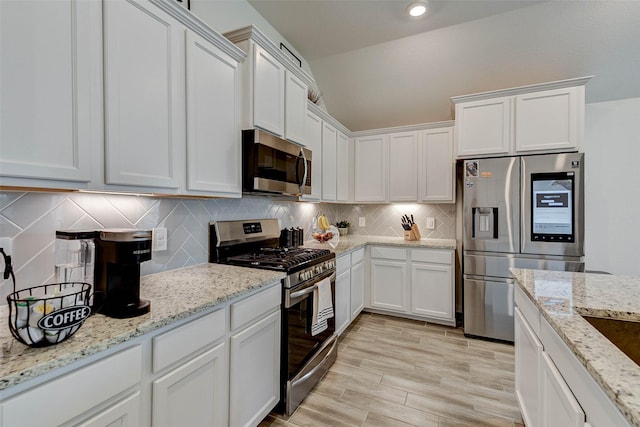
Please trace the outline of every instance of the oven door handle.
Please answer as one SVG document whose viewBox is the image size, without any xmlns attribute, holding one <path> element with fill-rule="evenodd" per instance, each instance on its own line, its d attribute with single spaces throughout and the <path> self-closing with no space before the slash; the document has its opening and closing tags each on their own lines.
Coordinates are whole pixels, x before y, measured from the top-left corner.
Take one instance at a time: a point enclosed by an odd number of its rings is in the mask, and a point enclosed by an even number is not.
<svg viewBox="0 0 640 427">
<path fill-rule="evenodd" d="M 323 366 L 327 360 L 331 355 L 338 341 L 335 333 L 330 339 L 330 341 L 326 342 L 322 348 L 318 350 L 318 353 L 321 353 L 327 346 L 331 345 L 331 348 L 324 357 L 322 361 L 316 365 L 313 369 L 300 378 L 299 378 L 291 383 L 292 389 L 295 385 L 305 381 L 307 379 L 316 373 L 319 369 L 323 368 Z"/>
<path fill-rule="evenodd" d="M 292 293 L 289 296 L 290 299 L 294 299 L 313 292 L 318 288 L 317 284 L 300 291 Z M 334 272 L 329 278 L 330 281 L 334 281 L 336 278 L 336 273 Z"/>
</svg>

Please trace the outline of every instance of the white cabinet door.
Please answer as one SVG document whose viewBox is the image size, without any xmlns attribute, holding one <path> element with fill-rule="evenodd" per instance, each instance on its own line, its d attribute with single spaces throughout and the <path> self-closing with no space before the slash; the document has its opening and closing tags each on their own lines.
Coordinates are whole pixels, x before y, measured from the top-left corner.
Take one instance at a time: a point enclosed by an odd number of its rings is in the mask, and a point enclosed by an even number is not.
<svg viewBox="0 0 640 427">
<path fill-rule="evenodd" d="M 0 409 L 1 421 L 2 426 L 58 426 L 95 408 L 104 402 L 135 386 L 139 387 L 143 374 L 143 353 L 141 345 L 136 345 L 77 369 L 59 377 L 34 387 L 9 399 L 4 400 Z"/>
<path fill-rule="evenodd" d="M 542 388 L 541 390 L 542 406 L 540 426 L 551 427 L 583 427 L 585 422 L 585 414 L 551 359 L 545 351 L 541 353 L 542 359 Z"/>
<path fill-rule="evenodd" d="M 363 137 L 355 139 L 355 167 L 354 198 L 356 202 L 383 202 L 387 200 L 388 178 L 388 138 L 385 134 L 381 136 Z"/>
<path fill-rule="evenodd" d="M 305 122 L 305 132 L 304 145 L 310 149 L 312 153 L 311 174 L 311 194 L 302 196 L 302 200 L 320 200 L 322 196 L 322 124 L 322 119 L 312 112 L 307 112 L 307 116 Z"/>
<path fill-rule="evenodd" d="M 186 63 L 187 78 L 186 82 L 187 110 L 187 190 L 208 192 L 221 196 L 241 197 L 241 152 L 240 129 L 237 119 L 239 115 L 239 83 L 238 62 L 205 39 L 189 30 L 187 34 Z"/>
<path fill-rule="evenodd" d="M 584 86 L 558 89 L 516 96 L 515 103 L 515 147 L 517 152 L 560 150 L 569 150 L 579 148 L 581 144 L 583 124 Z"/>
<path fill-rule="evenodd" d="M 394 202 L 416 202 L 418 199 L 418 132 L 403 132 L 389 135 L 389 159 L 388 163 L 389 171 L 389 201 Z"/>
<path fill-rule="evenodd" d="M 512 97 L 501 97 L 492 99 L 468 102 L 457 104 L 455 108 L 456 120 L 455 126 L 457 142 L 457 157 L 466 157 L 482 155 L 496 155 L 507 154 L 511 151 L 512 131 Z"/>
<path fill-rule="evenodd" d="M 306 84 L 291 72 L 286 71 L 285 76 L 285 130 L 284 134 L 285 138 L 294 142 L 301 144 L 305 144 L 305 121 L 307 110 L 307 88 Z"/>
<path fill-rule="evenodd" d="M 349 201 L 350 196 L 349 185 L 350 155 L 349 157 L 349 140 L 347 136 L 340 132 L 337 132 L 337 150 L 336 169 L 337 167 L 336 176 L 337 193 L 336 195 L 337 201 L 345 202 Z"/>
<path fill-rule="evenodd" d="M 365 286 L 364 262 L 360 262 L 351 266 L 351 291 L 350 295 L 351 299 L 350 304 L 351 315 L 351 320 L 354 320 L 360 313 L 363 309 L 365 304 L 365 294 L 364 290 Z"/>
<path fill-rule="evenodd" d="M 280 311 L 276 311 L 242 331 L 232 336 L 230 342 L 230 387 L 229 426 L 255 426 L 273 409 L 279 400 L 280 396 Z"/>
<path fill-rule="evenodd" d="M 253 57 L 254 62 L 253 77 L 253 122 L 254 126 L 259 127 L 280 136 L 284 136 L 285 110 L 285 69 L 283 65 L 274 58 L 265 50 L 257 45 L 253 45 L 254 52 Z"/>
<path fill-rule="evenodd" d="M 322 200 L 327 201 L 335 201 L 337 197 L 337 167 L 336 163 L 337 149 L 337 131 L 334 127 L 323 121 L 322 132 Z"/>
<path fill-rule="evenodd" d="M 184 84 L 184 66 L 185 28 L 166 13 L 148 2 L 108 1 L 104 4 L 105 129 L 106 184 L 133 185 L 177 189 L 181 186 L 184 168 L 185 127 Z"/>
<path fill-rule="evenodd" d="M 88 420 L 77 425 L 77 427 L 137 427 L 141 425 L 140 419 L 141 403 L 140 391 L 136 392 L 122 400 L 110 406 Z"/>
<path fill-rule="evenodd" d="M 102 29 L 100 3 L 75 0 L 62 0 L 46 2 L 22 1 L 0 1 L 0 50 L 2 57 L 0 64 L 0 175 L 8 177 L 34 178 L 86 182 L 91 181 L 91 145 L 99 143 L 102 135 L 101 108 L 102 83 L 99 77 Z"/>
<path fill-rule="evenodd" d="M 407 262 L 372 259 L 370 267 L 371 271 L 370 307 L 400 312 L 408 312 L 407 279 Z"/>
<path fill-rule="evenodd" d="M 217 346 L 196 357 L 153 382 L 152 387 L 152 423 L 154 427 L 208 426 L 227 425 L 227 378 L 226 345 L 222 343 Z"/>
<path fill-rule="evenodd" d="M 534 427 L 540 425 L 540 411 L 541 365 L 543 346 L 520 311 L 517 306 L 514 310 L 514 315 L 515 339 L 514 343 L 515 351 L 515 386 L 516 396 L 518 400 L 525 425 Z"/>
<path fill-rule="evenodd" d="M 351 287 L 351 273 L 349 269 L 336 276 L 335 289 L 335 328 L 338 335 L 341 335 L 350 322 L 351 318 L 350 285 Z"/>
<path fill-rule="evenodd" d="M 445 323 L 455 325 L 455 290 L 452 266 L 446 265 L 419 263 L 412 263 L 411 268 L 411 312 L 417 315 L 429 317 L 435 321 L 442 321 Z"/>
<path fill-rule="evenodd" d="M 455 202 L 455 161 L 453 155 L 453 127 L 433 129 L 423 131 L 420 143 L 421 148 L 420 153 L 419 181 L 420 201 L 425 202 Z"/>
</svg>

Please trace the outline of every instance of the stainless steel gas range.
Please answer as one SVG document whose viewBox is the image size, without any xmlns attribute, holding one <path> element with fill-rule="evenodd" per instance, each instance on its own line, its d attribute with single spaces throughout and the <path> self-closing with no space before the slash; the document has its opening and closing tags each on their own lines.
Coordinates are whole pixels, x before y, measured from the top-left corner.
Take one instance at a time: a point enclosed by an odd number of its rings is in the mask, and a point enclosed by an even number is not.
<svg viewBox="0 0 640 427">
<path fill-rule="evenodd" d="M 309 392 L 328 370 L 337 357 L 337 341 L 334 316 L 318 323 L 318 301 L 323 298 L 326 303 L 330 291 L 331 312 L 335 307 L 335 283 L 336 271 L 335 254 L 327 249 L 316 249 L 300 247 L 288 248 L 280 247 L 280 227 L 277 219 L 262 219 L 258 220 L 218 221 L 209 223 L 209 262 L 281 271 L 287 273 L 282 290 L 281 376 L 281 393 L 278 410 L 290 416 Z M 321 288 L 324 295 L 320 295 Z"/>
</svg>

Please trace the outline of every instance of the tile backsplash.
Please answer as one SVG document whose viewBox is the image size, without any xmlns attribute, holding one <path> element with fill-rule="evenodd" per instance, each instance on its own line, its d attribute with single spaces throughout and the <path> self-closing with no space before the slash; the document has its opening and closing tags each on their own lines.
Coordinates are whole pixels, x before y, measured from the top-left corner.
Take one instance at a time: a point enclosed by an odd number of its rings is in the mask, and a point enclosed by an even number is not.
<svg viewBox="0 0 640 427">
<path fill-rule="evenodd" d="M 360 235 L 402 236 L 401 214 L 413 214 L 420 227 L 423 237 L 440 238 L 455 238 L 455 206 L 451 204 L 415 204 L 347 205 L 282 201 L 274 198 L 253 196 L 240 199 L 183 199 L 120 195 L 73 193 L 0 192 L 0 243 L 6 246 L 12 256 L 18 289 L 53 282 L 54 276 L 55 230 L 66 229 L 135 228 L 141 229 L 168 228 L 168 250 L 153 253 L 152 260 L 142 264 L 141 271 L 143 275 L 208 262 L 208 222 L 213 220 L 278 218 L 282 227 L 300 226 L 304 228 L 306 238 L 310 236 L 313 217 L 322 212 L 328 215 L 331 221 L 347 220 L 352 224 L 349 233 Z M 13 289 L 10 281 L 0 282 L 0 304 Z M 435 217 L 436 229 L 426 230 L 426 217 Z M 365 218 L 366 227 L 358 226 L 360 216 Z"/>
</svg>

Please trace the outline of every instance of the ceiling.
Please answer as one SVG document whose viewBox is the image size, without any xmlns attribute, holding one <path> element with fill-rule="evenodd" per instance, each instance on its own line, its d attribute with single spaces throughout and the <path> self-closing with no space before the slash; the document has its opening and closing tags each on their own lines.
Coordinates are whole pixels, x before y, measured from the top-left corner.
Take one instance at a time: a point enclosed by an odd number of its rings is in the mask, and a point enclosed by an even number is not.
<svg viewBox="0 0 640 427">
<path fill-rule="evenodd" d="M 428 17 L 413 20 L 404 13 L 410 0 L 247 0 L 307 61 L 328 112 L 352 131 L 449 120 L 453 118 L 450 98 L 454 96 L 590 75 L 596 76 L 587 84 L 587 103 L 640 96 L 640 0 L 527 1 L 513 0 L 431 0 Z"/>
</svg>

